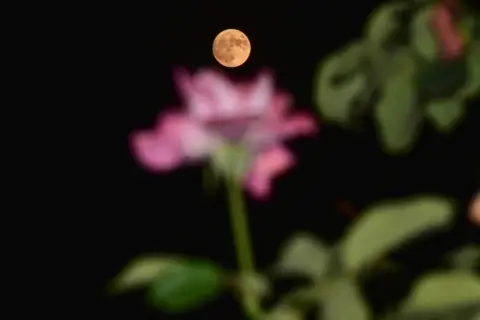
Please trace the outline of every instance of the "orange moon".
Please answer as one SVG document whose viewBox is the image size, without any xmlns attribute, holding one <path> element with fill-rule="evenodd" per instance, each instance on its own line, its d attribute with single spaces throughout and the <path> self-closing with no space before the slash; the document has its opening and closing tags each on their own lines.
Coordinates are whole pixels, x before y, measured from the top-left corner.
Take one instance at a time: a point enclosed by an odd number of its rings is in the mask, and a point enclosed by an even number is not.
<svg viewBox="0 0 480 320">
<path fill-rule="evenodd" d="M 213 41 L 213 54 L 216 60 L 223 66 L 233 68 L 244 64 L 249 57 L 251 52 L 251 45 L 247 36 L 242 32 L 236 29 L 226 29 L 218 34 Z"/>
</svg>

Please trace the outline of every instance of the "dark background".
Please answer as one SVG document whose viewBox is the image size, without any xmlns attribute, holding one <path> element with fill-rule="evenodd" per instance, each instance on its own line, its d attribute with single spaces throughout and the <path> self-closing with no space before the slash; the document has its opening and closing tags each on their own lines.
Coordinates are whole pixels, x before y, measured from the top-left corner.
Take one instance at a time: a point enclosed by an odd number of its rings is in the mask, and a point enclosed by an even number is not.
<svg viewBox="0 0 480 320">
<path fill-rule="evenodd" d="M 318 116 L 312 98 L 313 77 L 318 63 L 328 54 L 360 36 L 367 17 L 380 2 L 310 1 L 257 1 L 253 4 L 204 1 L 166 1 L 149 15 L 128 17 L 128 88 L 125 111 L 117 114 L 115 121 L 121 128 L 116 140 L 124 155 L 115 161 L 116 184 L 105 193 L 113 192 L 113 203 L 98 220 L 106 232 L 100 245 L 103 253 L 99 289 L 132 258 L 143 252 L 175 252 L 210 258 L 231 269 L 236 265 L 223 191 L 208 196 L 202 191 L 201 167 L 184 167 L 172 173 L 159 176 L 150 175 L 135 163 L 129 152 L 126 140 L 132 130 L 151 126 L 158 112 L 165 106 L 182 106 L 172 81 L 172 69 L 181 65 L 193 71 L 200 67 L 215 66 L 235 79 L 252 77 L 265 66 L 275 70 L 278 87 L 294 93 L 297 109 L 306 109 Z M 473 229 L 465 220 L 468 201 L 478 186 L 475 179 L 480 157 L 478 143 L 480 135 L 480 106 L 472 102 L 467 117 L 451 135 L 441 136 L 426 123 L 422 135 L 413 151 L 406 157 L 391 157 L 380 150 L 373 125 L 368 122 L 360 133 L 348 132 L 320 122 L 321 130 L 317 137 L 298 140 L 288 143 L 300 160 L 298 166 L 277 180 L 272 198 L 266 202 L 248 201 L 249 212 L 258 267 L 265 268 L 272 263 L 282 242 L 296 230 L 308 230 L 330 243 L 338 239 L 352 217 L 344 213 L 340 204 L 346 201 L 357 211 L 370 204 L 386 197 L 394 198 L 421 193 L 431 193 L 451 196 L 457 200 L 459 218 L 453 234 L 425 240 L 414 248 L 399 254 L 407 266 L 407 272 L 376 281 L 365 288 L 365 293 L 377 312 L 383 311 L 407 292 L 412 275 L 439 264 L 439 253 L 473 238 Z M 253 52 L 245 65 L 235 69 L 222 68 L 215 61 L 210 50 L 216 33 L 228 28 L 240 29 L 249 36 Z M 140 295 L 134 294 L 103 301 L 110 319 L 167 319 L 165 315 L 147 308 Z M 195 313 L 177 318 L 241 318 L 241 312 L 234 300 L 228 295 Z M 280 292 L 300 283 L 302 279 L 278 280 L 274 283 Z"/>
</svg>

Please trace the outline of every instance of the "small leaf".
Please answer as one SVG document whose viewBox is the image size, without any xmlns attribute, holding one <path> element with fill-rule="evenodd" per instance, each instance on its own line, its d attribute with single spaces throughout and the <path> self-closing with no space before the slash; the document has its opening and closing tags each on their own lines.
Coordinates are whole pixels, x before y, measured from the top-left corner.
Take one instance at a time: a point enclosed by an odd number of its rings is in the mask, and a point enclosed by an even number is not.
<svg viewBox="0 0 480 320">
<path fill-rule="evenodd" d="M 358 96 L 367 88 L 367 77 L 359 68 L 364 52 L 364 44 L 359 42 L 347 46 L 343 51 L 334 53 L 323 62 L 317 72 L 317 78 L 314 92 L 315 96 L 315 100 L 323 117 L 330 121 L 343 125 L 348 125 L 351 116 L 354 111 L 354 100 Z"/>
<path fill-rule="evenodd" d="M 438 46 L 436 39 L 433 33 L 429 23 L 432 12 L 432 6 L 427 6 L 420 9 L 414 16 L 413 21 L 410 26 L 410 36 L 412 40 L 412 46 L 415 51 L 424 59 L 428 61 L 433 61 L 437 59 L 439 55 Z"/>
<path fill-rule="evenodd" d="M 474 269 L 479 262 L 480 264 L 480 246 L 476 245 L 468 245 L 456 250 L 450 256 L 450 260 L 453 265 L 458 269 Z"/>
<path fill-rule="evenodd" d="M 472 303 L 476 303 L 480 301 L 480 278 L 472 273 L 465 272 L 453 271 L 426 275 L 416 282 L 412 292 L 404 305 L 403 310 L 414 311 L 432 310 L 457 306 Z"/>
<path fill-rule="evenodd" d="M 465 113 L 465 107 L 462 100 L 458 97 L 454 97 L 449 99 L 435 100 L 430 102 L 426 107 L 426 115 L 434 124 L 439 131 L 444 132 L 448 132 L 455 128 L 457 124 L 461 121 Z"/>
<path fill-rule="evenodd" d="M 233 280 L 234 287 L 243 295 L 247 294 L 255 297 L 256 300 L 261 300 L 268 296 L 271 292 L 271 285 L 268 279 L 260 274 L 238 274 Z"/>
<path fill-rule="evenodd" d="M 287 305 L 282 305 L 275 307 L 271 312 L 267 314 L 265 320 L 303 320 L 303 316 L 302 312 L 291 307 Z"/>
<path fill-rule="evenodd" d="M 345 278 L 337 280 L 328 288 L 326 293 L 322 300 L 323 306 L 321 319 L 328 320 L 366 320 L 371 318 L 370 313 L 368 308 L 356 283 L 349 279 Z"/>
<path fill-rule="evenodd" d="M 480 318 L 476 318 L 476 313 L 480 312 L 480 305 L 475 302 L 473 303 L 456 305 L 447 307 L 437 308 L 434 310 L 427 309 L 427 310 L 416 311 L 402 310 L 399 312 L 393 313 L 387 316 L 384 320 L 480 320 Z"/>
<path fill-rule="evenodd" d="M 377 88 L 382 86 L 391 71 L 392 63 L 392 59 L 395 54 L 395 50 L 392 50 L 393 46 L 397 47 L 399 43 L 403 41 L 401 34 L 401 25 L 399 19 L 399 14 L 407 7 L 407 3 L 389 3 L 381 5 L 371 14 L 365 28 L 366 40 L 366 47 L 369 69 L 369 85 L 372 91 Z"/>
<path fill-rule="evenodd" d="M 149 299 L 153 306 L 166 312 L 173 313 L 184 312 L 189 311 L 202 305 L 211 300 L 220 294 L 224 288 L 224 284 L 222 270 L 217 266 L 207 261 L 190 261 L 182 264 L 170 269 L 165 273 L 155 279 L 150 287 L 149 294 Z"/>
<path fill-rule="evenodd" d="M 319 279 L 325 275 L 328 270 L 330 259 L 330 254 L 328 248 L 320 241 L 311 235 L 305 234 L 298 234 L 289 241 L 283 249 L 280 255 L 280 258 L 276 265 L 276 269 L 283 274 L 288 274 L 305 275 L 313 278 L 314 279 Z"/>
<path fill-rule="evenodd" d="M 472 97 L 480 93 L 480 41 L 473 41 L 472 45 L 467 55 L 468 75 L 467 83 L 463 91 L 464 95 L 468 97 Z"/>
<path fill-rule="evenodd" d="M 281 299 L 279 303 L 270 310 L 267 314 L 264 320 L 299 320 L 304 319 L 305 315 L 308 311 L 314 305 L 319 294 L 319 290 L 314 286 L 306 287 L 298 288 L 290 292 L 285 294 Z"/>
<path fill-rule="evenodd" d="M 448 226 L 451 222 L 454 215 L 452 203 L 446 199 L 435 197 L 424 196 L 402 201 L 393 201 L 377 205 L 361 214 L 361 218 L 348 232 L 341 244 L 340 250 L 343 263 L 348 270 L 357 271 L 369 264 L 376 262 L 380 258 L 391 250 L 397 247 L 405 242 L 426 231 L 437 229 Z"/>
<path fill-rule="evenodd" d="M 370 15 L 369 20 L 366 26 L 366 36 L 369 41 L 373 44 L 378 45 L 384 45 L 390 38 L 394 36 L 396 31 L 399 27 L 399 22 L 397 16 L 400 10 L 406 7 L 406 3 L 388 3 L 380 6 Z"/>
<path fill-rule="evenodd" d="M 174 259 L 170 257 L 158 255 L 141 256 L 135 259 L 130 262 L 117 277 L 116 276 L 109 286 L 109 290 L 114 293 L 119 293 L 131 290 L 149 284 L 158 276 L 180 263 L 178 259 Z"/>
<path fill-rule="evenodd" d="M 375 109 L 375 117 L 384 149 L 391 153 L 398 153 L 407 151 L 413 143 L 416 137 L 420 127 L 422 115 L 417 105 L 417 92 L 413 82 L 414 72 L 414 64 L 407 52 L 395 59 L 396 67 L 387 79 L 382 95 Z"/>
</svg>

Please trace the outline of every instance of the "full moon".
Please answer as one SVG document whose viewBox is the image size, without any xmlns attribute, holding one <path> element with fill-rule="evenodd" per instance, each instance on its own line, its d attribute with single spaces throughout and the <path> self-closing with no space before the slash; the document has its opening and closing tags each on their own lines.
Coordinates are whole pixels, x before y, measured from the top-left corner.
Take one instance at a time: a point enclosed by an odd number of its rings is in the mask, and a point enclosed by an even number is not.
<svg viewBox="0 0 480 320">
<path fill-rule="evenodd" d="M 247 36 L 241 31 L 234 29 L 226 29 L 218 34 L 213 41 L 213 54 L 216 60 L 223 66 L 232 68 L 237 67 L 245 63 L 249 56 L 251 51 L 251 45 Z"/>
</svg>

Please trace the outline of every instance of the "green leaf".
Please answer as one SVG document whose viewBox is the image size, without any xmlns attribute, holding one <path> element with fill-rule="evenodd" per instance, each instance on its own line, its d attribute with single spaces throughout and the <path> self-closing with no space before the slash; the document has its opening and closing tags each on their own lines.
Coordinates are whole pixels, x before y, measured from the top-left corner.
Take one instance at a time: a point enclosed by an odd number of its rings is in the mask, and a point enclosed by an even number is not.
<svg viewBox="0 0 480 320">
<path fill-rule="evenodd" d="M 444 307 L 433 310 L 411 311 L 402 311 L 392 314 L 388 315 L 384 320 L 480 320 L 478 312 L 480 311 L 480 307 L 479 304 L 474 302 L 475 303 L 464 304 L 447 307 Z"/>
<path fill-rule="evenodd" d="M 453 96 L 457 96 L 457 93 L 461 93 L 467 83 L 468 77 L 467 63 L 466 54 L 453 60 L 440 60 L 433 62 L 427 62 L 418 58 L 417 61 L 418 71 L 415 80 L 418 90 L 422 96 L 428 99 L 449 99 Z"/>
<path fill-rule="evenodd" d="M 320 241 L 313 236 L 307 234 L 301 233 L 294 236 L 284 247 L 281 252 L 279 260 L 276 264 L 276 270 L 281 274 L 291 274 L 308 276 L 314 279 L 320 279 L 327 273 L 330 261 L 330 253 L 328 248 Z"/>
<path fill-rule="evenodd" d="M 426 115 L 433 123 L 437 129 L 442 132 L 448 132 L 455 128 L 457 124 L 461 121 L 465 113 L 465 107 L 463 101 L 458 97 L 454 97 L 449 99 L 435 100 L 430 102 L 426 107 L 425 111 Z"/>
<path fill-rule="evenodd" d="M 427 196 L 422 196 L 400 201 L 392 201 L 377 205 L 361 214 L 361 218 L 347 233 L 340 245 L 340 252 L 344 266 L 349 270 L 357 271 L 370 264 L 374 263 L 391 250 L 396 248 L 407 241 L 424 232 L 449 226 L 454 216 L 453 205 L 449 200 L 443 198 Z"/>
<path fill-rule="evenodd" d="M 473 41 L 472 45 L 470 49 L 467 54 L 468 74 L 467 83 L 463 90 L 463 94 L 468 97 L 472 97 L 480 93 L 480 41 Z"/>
<path fill-rule="evenodd" d="M 156 278 L 150 286 L 149 295 L 149 300 L 153 306 L 166 312 L 172 313 L 185 312 L 194 309 L 211 300 L 220 294 L 224 288 L 224 279 L 222 271 L 217 265 L 207 261 L 192 261 L 170 268 L 167 272 Z"/>
<path fill-rule="evenodd" d="M 238 290 L 242 295 L 248 295 L 253 296 L 259 301 L 270 295 L 272 289 L 269 280 L 261 274 L 241 274 L 234 276 L 233 281 L 234 288 Z"/>
<path fill-rule="evenodd" d="M 379 6 L 370 16 L 368 22 L 366 26 L 366 36 L 369 42 L 378 46 L 381 46 L 385 44 L 394 36 L 400 25 L 397 16 L 401 9 L 406 8 L 406 3 L 388 3 Z"/>
<path fill-rule="evenodd" d="M 304 319 L 305 315 L 311 307 L 315 305 L 321 292 L 316 286 L 311 286 L 309 287 L 304 287 L 295 289 L 287 293 L 281 298 L 279 303 L 270 310 L 264 320 L 295 320 Z"/>
<path fill-rule="evenodd" d="M 345 278 L 337 280 L 328 288 L 326 293 L 322 300 L 323 305 L 322 314 L 318 319 L 331 320 L 366 320 L 371 318 L 370 312 L 362 296 L 357 284 L 350 279 Z"/>
<path fill-rule="evenodd" d="M 439 55 L 438 45 L 429 23 L 432 12 L 432 6 L 425 6 L 418 11 L 414 16 L 413 20 L 410 25 L 410 37 L 412 42 L 412 46 L 416 53 L 424 59 L 428 61 L 433 61 L 437 59 Z"/>
<path fill-rule="evenodd" d="M 387 152 L 394 153 L 406 152 L 412 145 L 418 133 L 420 127 L 422 116 L 417 104 L 417 92 L 413 80 L 415 69 L 413 61 L 407 52 L 396 57 L 394 69 L 387 79 L 382 95 L 375 109 L 375 116 L 383 147 Z"/>
<path fill-rule="evenodd" d="M 366 75 L 359 69 L 364 53 L 364 47 L 363 43 L 357 42 L 348 46 L 342 51 L 334 53 L 323 62 L 317 72 L 314 91 L 315 96 L 314 98 L 319 108 L 321 115 L 327 120 L 343 125 L 348 125 L 355 107 L 354 102 L 355 98 L 368 88 L 367 79 Z"/>
<path fill-rule="evenodd" d="M 139 287 L 147 285 L 152 282 L 154 278 L 162 274 L 171 268 L 179 264 L 181 260 L 166 256 L 156 255 L 146 255 L 137 258 L 131 261 L 110 284 L 108 290 L 113 293 L 119 293 L 139 288 Z"/>
<path fill-rule="evenodd" d="M 467 245 L 460 248 L 453 252 L 450 256 L 450 262 L 458 269 L 474 269 L 480 262 L 480 245 Z"/>
<path fill-rule="evenodd" d="M 265 320 L 303 320 L 303 313 L 300 311 L 295 309 L 290 306 L 286 305 L 279 305 L 269 312 L 265 318 Z"/>
<path fill-rule="evenodd" d="M 392 50 L 392 45 L 396 45 L 401 26 L 399 22 L 398 15 L 403 9 L 407 7 L 407 3 L 388 3 L 382 5 L 371 14 L 365 28 L 366 39 L 365 44 L 367 53 L 370 76 L 370 86 L 373 88 L 381 87 L 390 73 L 392 64 L 392 59 L 395 54 L 395 50 Z"/>
<path fill-rule="evenodd" d="M 429 274 L 417 281 L 413 288 L 413 290 L 403 307 L 403 310 L 414 311 L 433 310 L 452 307 L 465 304 L 476 303 L 480 302 L 480 278 L 472 273 L 457 271 L 448 272 Z"/>
</svg>

